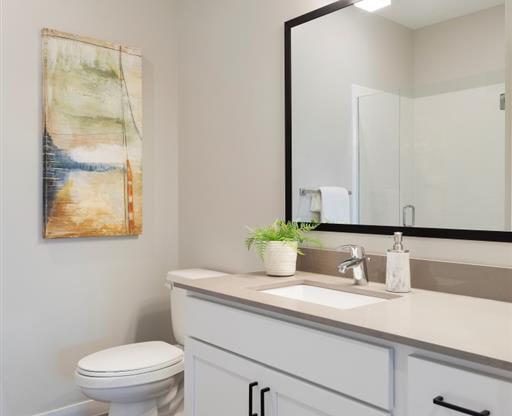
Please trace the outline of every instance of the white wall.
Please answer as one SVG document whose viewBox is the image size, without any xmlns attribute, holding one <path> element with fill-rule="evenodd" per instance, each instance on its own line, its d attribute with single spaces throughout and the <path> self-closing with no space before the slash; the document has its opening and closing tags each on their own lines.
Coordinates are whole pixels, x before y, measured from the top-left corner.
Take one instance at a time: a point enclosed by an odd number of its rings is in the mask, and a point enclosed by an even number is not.
<svg viewBox="0 0 512 416">
<path fill-rule="evenodd" d="M 1 404 L 4 416 L 27 416 L 84 400 L 73 382 L 73 371 L 78 358 L 98 349 L 136 340 L 168 339 L 170 334 L 168 292 L 163 286 L 166 271 L 177 266 L 177 99 L 176 40 L 173 2 L 168 0 L 141 1 L 137 0 L 2 0 L 1 17 L 2 120 L 1 131 L 1 158 L 2 258 L 3 360 L 0 366 L 4 382 L 4 394 Z M 44 26 L 142 48 L 144 79 L 144 234 L 139 238 L 117 238 L 46 241 L 41 239 L 42 207 L 41 184 L 41 48 L 40 31 Z"/>
<path fill-rule="evenodd" d="M 243 226 L 264 224 L 284 215 L 284 116 L 283 21 L 321 6 L 327 2 L 290 0 L 247 2 L 235 0 L 193 0 L 180 3 L 180 15 L 183 40 L 180 55 L 181 70 L 180 137 L 180 258 L 182 266 L 204 266 L 236 271 L 247 271 L 262 267 L 254 253 L 247 253 L 243 245 L 246 232 Z M 416 238 L 407 238 L 413 257 L 512 267 L 512 244 L 501 243 Z M 334 247 L 347 242 L 364 244 L 370 252 L 384 253 L 391 243 L 391 238 L 383 236 L 335 233 L 317 233 L 324 242 L 326 247 Z"/>
</svg>

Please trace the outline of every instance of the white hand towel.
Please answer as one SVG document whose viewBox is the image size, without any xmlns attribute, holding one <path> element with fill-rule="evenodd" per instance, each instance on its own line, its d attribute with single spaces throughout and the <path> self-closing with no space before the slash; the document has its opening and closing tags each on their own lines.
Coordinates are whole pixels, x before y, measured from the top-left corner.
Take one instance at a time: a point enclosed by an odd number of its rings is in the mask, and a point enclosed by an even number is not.
<svg viewBox="0 0 512 416">
<path fill-rule="evenodd" d="M 300 195 L 298 202 L 298 206 L 296 209 L 295 215 L 293 216 L 293 220 L 299 222 L 312 222 L 313 220 L 312 214 L 313 214 L 310 210 L 310 201 L 308 196 Z"/>
<path fill-rule="evenodd" d="M 320 191 L 311 194 L 311 202 L 310 211 L 313 212 L 320 213 L 321 211 L 322 204 Z"/>
<path fill-rule="evenodd" d="M 348 190 L 342 187 L 320 187 L 321 201 L 321 223 L 342 224 L 346 224 L 350 223 L 350 198 Z"/>
</svg>

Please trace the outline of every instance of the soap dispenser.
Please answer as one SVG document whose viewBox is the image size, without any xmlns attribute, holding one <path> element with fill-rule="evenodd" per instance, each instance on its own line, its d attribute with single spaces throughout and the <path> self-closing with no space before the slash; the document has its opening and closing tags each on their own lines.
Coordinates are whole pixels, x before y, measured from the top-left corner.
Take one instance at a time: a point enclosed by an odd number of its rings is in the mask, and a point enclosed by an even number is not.
<svg viewBox="0 0 512 416">
<path fill-rule="evenodd" d="M 409 250 L 404 250 L 403 241 L 403 234 L 400 232 L 394 232 L 394 243 L 393 248 L 387 251 L 386 278 L 386 290 L 390 292 L 401 293 L 410 292 L 411 288 L 410 265 L 410 259 Z"/>
</svg>

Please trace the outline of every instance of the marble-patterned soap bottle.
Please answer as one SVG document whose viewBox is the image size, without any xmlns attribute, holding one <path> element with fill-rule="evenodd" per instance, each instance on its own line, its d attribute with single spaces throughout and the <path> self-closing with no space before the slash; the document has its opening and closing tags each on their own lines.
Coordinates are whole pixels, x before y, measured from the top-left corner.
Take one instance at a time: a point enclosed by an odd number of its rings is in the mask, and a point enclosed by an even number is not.
<svg viewBox="0 0 512 416">
<path fill-rule="evenodd" d="M 394 232 L 394 243 L 393 248 L 387 251 L 386 278 L 386 290 L 390 292 L 401 293 L 410 292 L 411 288 L 410 263 L 410 259 L 409 250 L 405 250 L 403 244 L 403 234 L 400 232 Z"/>
</svg>

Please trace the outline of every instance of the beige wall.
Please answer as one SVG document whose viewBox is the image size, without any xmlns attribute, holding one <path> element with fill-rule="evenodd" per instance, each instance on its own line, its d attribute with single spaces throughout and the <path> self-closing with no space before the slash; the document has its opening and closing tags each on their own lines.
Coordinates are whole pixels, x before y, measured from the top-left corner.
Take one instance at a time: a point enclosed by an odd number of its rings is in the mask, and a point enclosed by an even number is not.
<svg viewBox="0 0 512 416">
<path fill-rule="evenodd" d="M 245 225 L 263 224 L 284 215 L 284 51 L 283 22 L 328 3 L 328 0 L 265 0 L 251 1 L 229 0 L 189 0 L 179 2 L 180 38 L 180 109 L 179 174 L 180 196 L 179 200 L 180 220 L 180 266 L 206 266 L 228 271 L 253 270 L 261 266 L 254 253 L 248 253 L 243 244 L 246 233 Z"/>
<path fill-rule="evenodd" d="M 72 376 L 75 364 L 80 357 L 97 349 L 137 340 L 168 339 L 170 335 L 170 320 L 167 290 L 163 286 L 166 271 L 177 265 L 177 126 L 176 40 L 173 2 L 169 0 L 142 1 L 138 0 L 2 0 L 2 7 L 2 136 L 1 163 L 3 178 L 1 199 L 3 215 L 0 229 L 3 243 L 3 285 L 4 359 L 1 367 L 4 383 L 4 396 L 1 404 L 4 416 L 27 416 L 84 400 L 75 385 Z M 144 234 L 139 238 L 90 239 L 47 241 L 41 239 L 41 109 L 40 31 L 43 26 L 143 48 L 144 61 Z"/>
<path fill-rule="evenodd" d="M 502 74 L 505 66 L 505 6 L 502 5 L 429 26 L 413 31 L 414 37 L 414 77 L 415 85 L 419 87 L 445 81 L 461 80 L 466 78 L 477 77 L 481 78 L 483 74 Z"/>
<path fill-rule="evenodd" d="M 237 0 L 192 0 L 180 3 L 181 36 L 180 59 L 180 215 L 180 261 L 182 266 L 206 266 L 231 271 L 253 270 L 261 266 L 256 256 L 244 250 L 243 241 L 246 234 L 244 226 L 264 224 L 284 215 L 284 121 L 283 22 L 287 19 L 321 6 L 324 2 L 309 0 L 296 1 L 292 0 L 245 2 Z M 407 238 L 414 257 L 512 267 L 512 244 L 434 239 Z M 350 242 L 364 244 L 370 252 L 384 253 L 391 243 L 389 237 L 338 233 L 319 233 L 327 248 Z"/>
</svg>

